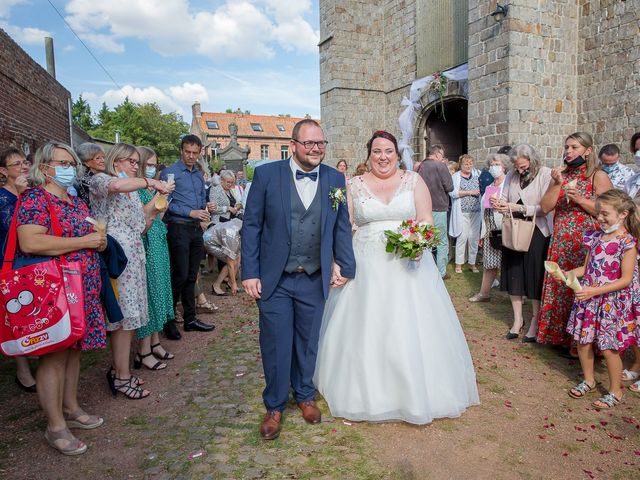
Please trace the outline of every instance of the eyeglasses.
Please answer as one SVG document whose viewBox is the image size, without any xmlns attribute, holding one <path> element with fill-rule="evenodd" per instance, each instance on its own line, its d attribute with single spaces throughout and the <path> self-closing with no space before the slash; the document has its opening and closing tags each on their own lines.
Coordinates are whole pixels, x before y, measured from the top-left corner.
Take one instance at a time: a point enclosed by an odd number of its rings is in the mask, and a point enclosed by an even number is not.
<svg viewBox="0 0 640 480">
<path fill-rule="evenodd" d="M 61 166 L 77 168 L 77 163 L 74 161 L 60 160 L 53 159 L 48 163 L 53 166 L 54 162 L 58 165 Z"/>
<path fill-rule="evenodd" d="M 294 139 L 292 139 L 293 141 L 302 145 L 306 150 L 310 150 L 314 148 L 314 146 L 321 150 L 325 149 L 328 143 L 329 142 L 325 140 L 321 141 L 301 141 Z"/>
<path fill-rule="evenodd" d="M 137 159 L 133 158 L 129 157 L 130 158 L 124 158 L 119 160 L 122 161 L 126 161 L 130 163 L 130 165 L 134 166 L 139 164 L 141 162 Z"/>
<path fill-rule="evenodd" d="M 6 168 L 9 168 L 21 166 L 29 167 L 33 164 L 27 160 L 25 160 L 11 164 L 6 165 Z"/>
</svg>

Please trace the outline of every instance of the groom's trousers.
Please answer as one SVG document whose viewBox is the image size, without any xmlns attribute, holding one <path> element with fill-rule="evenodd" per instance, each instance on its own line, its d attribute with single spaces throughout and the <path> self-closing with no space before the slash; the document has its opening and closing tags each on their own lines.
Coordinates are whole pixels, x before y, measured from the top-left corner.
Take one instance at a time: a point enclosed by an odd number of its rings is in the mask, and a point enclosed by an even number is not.
<svg viewBox="0 0 640 480">
<path fill-rule="evenodd" d="M 315 399 L 315 388 L 312 381 L 316 362 L 319 334 L 324 306 L 324 300 L 321 271 L 312 274 L 300 273 L 283 273 L 274 292 L 268 299 L 258 300 L 260 315 L 260 343 L 266 386 L 263 392 L 263 398 L 266 409 L 283 411 L 287 406 L 290 384 L 293 389 L 296 401 L 301 402 Z"/>
</svg>

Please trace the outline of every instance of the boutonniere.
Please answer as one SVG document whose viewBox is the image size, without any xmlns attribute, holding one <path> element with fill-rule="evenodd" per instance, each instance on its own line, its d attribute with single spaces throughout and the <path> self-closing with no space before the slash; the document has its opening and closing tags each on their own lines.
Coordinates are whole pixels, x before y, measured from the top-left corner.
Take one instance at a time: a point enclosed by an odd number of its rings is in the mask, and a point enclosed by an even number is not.
<svg viewBox="0 0 640 480">
<path fill-rule="evenodd" d="M 346 204 L 346 188 L 332 187 L 329 194 L 329 197 L 332 203 L 333 210 L 337 210 L 340 204 Z"/>
</svg>

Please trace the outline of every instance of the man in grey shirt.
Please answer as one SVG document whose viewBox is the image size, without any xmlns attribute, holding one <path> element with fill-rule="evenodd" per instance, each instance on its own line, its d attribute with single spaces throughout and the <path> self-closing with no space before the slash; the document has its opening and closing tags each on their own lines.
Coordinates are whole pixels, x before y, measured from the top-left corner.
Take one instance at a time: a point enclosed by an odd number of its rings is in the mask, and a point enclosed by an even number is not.
<svg viewBox="0 0 640 480">
<path fill-rule="evenodd" d="M 444 149 L 439 145 L 432 145 L 427 152 L 427 158 L 420 165 L 417 171 L 426 183 L 430 192 L 432 200 L 433 216 L 435 226 L 438 227 L 441 233 L 441 243 L 437 248 L 436 257 L 436 261 L 440 275 L 444 278 L 448 278 L 446 270 L 448 262 L 449 247 L 447 221 L 447 213 L 449 209 L 449 197 L 448 193 L 453 190 L 453 183 L 451 175 L 446 165 L 441 161 L 444 157 Z"/>
</svg>

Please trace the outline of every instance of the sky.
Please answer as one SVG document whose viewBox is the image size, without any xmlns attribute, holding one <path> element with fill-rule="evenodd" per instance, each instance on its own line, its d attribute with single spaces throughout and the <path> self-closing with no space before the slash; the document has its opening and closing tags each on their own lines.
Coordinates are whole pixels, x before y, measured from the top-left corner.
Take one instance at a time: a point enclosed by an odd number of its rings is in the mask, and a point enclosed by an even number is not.
<svg viewBox="0 0 640 480">
<path fill-rule="evenodd" d="M 273 115 L 284 114 L 320 117 L 319 76 L 319 27 L 318 0 L 0 0 L 0 26 L 37 62 L 45 68 L 44 36 L 50 36 L 54 39 L 57 80 L 70 91 L 74 101 L 82 94 L 96 113 L 104 101 L 111 109 L 127 97 L 134 102 L 157 102 L 164 112 L 174 111 L 182 115 L 185 121 L 191 122 L 191 105 L 197 99 L 205 112 L 224 112 L 227 108 L 249 110 L 252 114 Z M 107 74 L 73 33 L 72 28 L 106 70 Z"/>
</svg>

